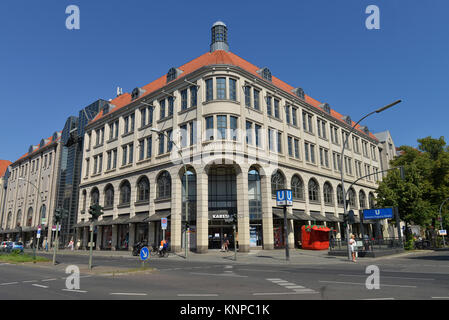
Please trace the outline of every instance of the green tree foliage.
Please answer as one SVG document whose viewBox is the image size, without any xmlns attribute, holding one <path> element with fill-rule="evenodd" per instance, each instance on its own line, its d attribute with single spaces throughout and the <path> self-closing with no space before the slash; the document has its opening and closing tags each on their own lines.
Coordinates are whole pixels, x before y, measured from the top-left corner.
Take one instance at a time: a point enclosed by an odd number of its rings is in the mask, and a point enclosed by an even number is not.
<svg viewBox="0 0 449 320">
<path fill-rule="evenodd" d="M 391 170 L 379 185 L 377 199 L 377 203 L 379 207 L 385 207 L 398 206 L 401 219 L 408 224 L 412 223 L 427 227 L 431 225 L 434 227 L 437 222 L 437 229 L 440 227 L 437 219 L 439 215 L 439 208 L 442 202 L 449 197 L 449 149 L 443 137 L 436 139 L 429 137 L 418 140 L 418 149 L 408 146 L 403 146 L 398 149 L 402 152 L 400 156 L 391 161 L 391 166 L 396 167 L 403 166 L 405 170 L 405 179 L 401 180 L 399 170 Z M 449 226 L 449 206 L 445 206 L 443 222 L 445 226 Z"/>
</svg>

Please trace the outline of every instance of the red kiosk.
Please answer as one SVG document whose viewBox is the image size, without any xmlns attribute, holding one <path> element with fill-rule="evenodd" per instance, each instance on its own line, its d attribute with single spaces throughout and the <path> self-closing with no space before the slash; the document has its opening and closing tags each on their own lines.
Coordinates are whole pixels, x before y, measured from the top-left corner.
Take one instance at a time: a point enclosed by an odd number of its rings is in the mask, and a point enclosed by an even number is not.
<svg viewBox="0 0 449 320">
<path fill-rule="evenodd" d="M 329 234 L 332 230 L 329 228 L 322 226 L 315 226 L 317 225 L 312 226 L 301 226 L 302 233 L 301 231 L 302 237 L 302 248 L 308 250 L 327 250 L 329 247 Z"/>
</svg>

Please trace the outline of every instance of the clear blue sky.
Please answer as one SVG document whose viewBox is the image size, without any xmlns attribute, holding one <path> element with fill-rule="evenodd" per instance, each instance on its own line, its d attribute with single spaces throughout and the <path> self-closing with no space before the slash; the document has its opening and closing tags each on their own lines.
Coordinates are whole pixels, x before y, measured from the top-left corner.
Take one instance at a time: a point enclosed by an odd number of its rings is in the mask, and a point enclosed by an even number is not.
<svg viewBox="0 0 449 320">
<path fill-rule="evenodd" d="M 329 103 L 332 108 L 357 120 L 366 113 L 397 99 L 405 101 L 393 109 L 367 119 L 364 123 L 374 132 L 390 130 L 397 146 L 405 144 L 415 146 L 417 138 L 447 136 L 449 113 L 449 21 L 449 0 L 420 1 L 404 0 L 343 0 L 209 1 L 65 0 L 26 1 L 20 0 L 1 0 L 0 5 L 0 74 L 1 138 L 0 159 L 15 160 L 27 152 L 28 147 L 62 129 L 68 116 L 77 114 L 78 110 L 99 98 L 114 98 L 117 85 L 129 92 L 135 87 L 145 85 L 168 71 L 169 67 L 181 65 L 209 50 L 211 25 L 218 20 L 224 21 L 229 27 L 229 42 L 231 51 L 259 67 L 268 66 L 274 75 L 292 85 L 304 88 L 305 92 L 320 101 Z M 81 12 L 81 30 L 70 31 L 65 28 L 66 8 L 70 4 L 78 5 Z M 365 8 L 373 3 L 380 8 L 380 30 L 367 30 Z"/>
</svg>

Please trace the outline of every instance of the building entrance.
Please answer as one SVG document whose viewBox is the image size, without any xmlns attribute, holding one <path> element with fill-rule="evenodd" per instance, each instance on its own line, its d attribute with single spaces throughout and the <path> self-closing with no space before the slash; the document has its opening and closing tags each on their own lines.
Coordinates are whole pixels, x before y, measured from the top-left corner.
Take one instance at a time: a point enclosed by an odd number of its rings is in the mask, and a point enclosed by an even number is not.
<svg viewBox="0 0 449 320">
<path fill-rule="evenodd" d="M 229 244 L 228 248 L 231 249 L 235 248 L 234 247 L 233 228 L 232 226 L 215 226 L 217 227 L 210 226 L 209 229 L 209 233 L 208 237 L 209 241 L 209 249 L 221 249 L 225 239 L 227 238 L 229 240 Z"/>
</svg>

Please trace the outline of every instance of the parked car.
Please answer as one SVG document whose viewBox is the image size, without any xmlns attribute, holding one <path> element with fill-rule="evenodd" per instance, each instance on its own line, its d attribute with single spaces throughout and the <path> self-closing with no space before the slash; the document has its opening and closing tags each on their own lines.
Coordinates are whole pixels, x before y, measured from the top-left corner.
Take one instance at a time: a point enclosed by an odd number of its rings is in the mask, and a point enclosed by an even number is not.
<svg viewBox="0 0 449 320">
<path fill-rule="evenodd" d="M 15 251 L 17 250 L 21 253 L 23 253 L 24 249 L 24 246 L 22 242 L 12 242 L 11 245 L 11 251 Z"/>
<path fill-rule="evenodd" d="M 0 246 L 0 250 L 3 252 L 5 252 L 9 250 L 11 245 L 10 246 L 11 242 L 9 241 L 3 241 Z"/>
</svg>

